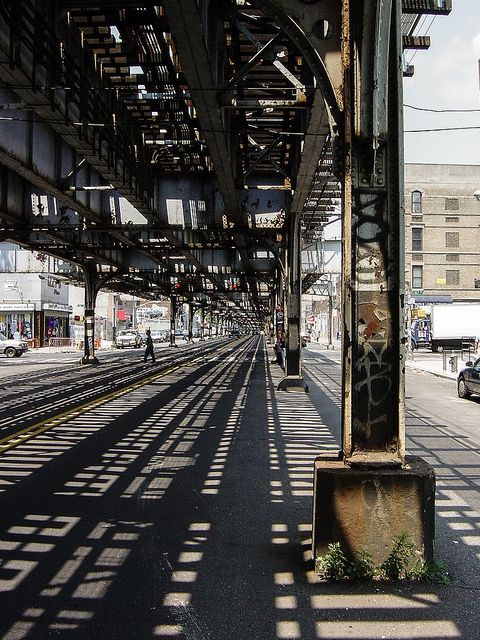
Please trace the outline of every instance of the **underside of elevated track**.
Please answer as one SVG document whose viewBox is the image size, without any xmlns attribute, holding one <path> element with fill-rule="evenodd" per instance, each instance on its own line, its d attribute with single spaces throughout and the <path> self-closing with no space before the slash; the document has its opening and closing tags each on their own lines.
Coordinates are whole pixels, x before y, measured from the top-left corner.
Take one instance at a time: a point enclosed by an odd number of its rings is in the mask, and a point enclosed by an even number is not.
<svg viewBox="0 0 480 640">
<path fill-rule="evenodd" d="M 64 260 L 63 274 L 85 284 L 86 362 L 93 361 L 93 318 L 96 294 L 102 287 L 155 300 L 162 296 L 220 312 L 250 329 L 268 326 L 277 307 L 284 310 L 287 339 L 286 388 L 301 388 L 300 308 L 302 294 L 325 274 L 325 266 L 314 259 L 326 225 L 339 217 L 342 227 L 343 416 L 345 457 L 403 463 L 403 228 L 402 77 L 414 72 L 403 60 L 404 49 L 428 49 L 428 37 L 418 33 L 421 15 L 449 14 L 451 0 L 168 0 L 4 0 L 0 5 L 0 239 Z M 315 265 L 305 273 L 301 263 Z"/>
</svg>

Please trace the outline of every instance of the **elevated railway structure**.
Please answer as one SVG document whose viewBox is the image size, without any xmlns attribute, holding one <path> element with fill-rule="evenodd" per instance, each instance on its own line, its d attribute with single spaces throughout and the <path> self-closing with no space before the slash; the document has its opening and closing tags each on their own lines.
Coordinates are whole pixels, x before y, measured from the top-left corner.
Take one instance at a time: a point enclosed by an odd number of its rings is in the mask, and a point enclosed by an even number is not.
<svg viewBox="0 0 480 640">
<path fill-rule="evenodd" d="M 0 84 L 2 113 L 0 151 L 0 238 L 64 259 L 71 274 L 81 273 L 85 283 L 85 362 L 94 362 L 93 319 L 96 292 L 104 286 L 154 299 L 161 295 L 216 309 L 252 328 L 264 325 L 277 306 L 285 309 L 287 341 L 286 375 L 282 389 L 304 389 L 300 353 L 301 249 L 319 238 L 322 227 L 341 212 L 343 240 L 342 296 L 343 300 L 343 459 L 349 462 L 401 466 L 405 460 L 402 321 L 403 314 L 402 77 L 414 71 L 403 62 L 402 50 L 428 47 L 428 37 L 419 33 L 422 14 L 449 14 L 451 0 L 136 0 L 4 0 L 0 6 Z M 315 283 L 315 274 L 309 273 L 305 286 Z"/>
</svg>

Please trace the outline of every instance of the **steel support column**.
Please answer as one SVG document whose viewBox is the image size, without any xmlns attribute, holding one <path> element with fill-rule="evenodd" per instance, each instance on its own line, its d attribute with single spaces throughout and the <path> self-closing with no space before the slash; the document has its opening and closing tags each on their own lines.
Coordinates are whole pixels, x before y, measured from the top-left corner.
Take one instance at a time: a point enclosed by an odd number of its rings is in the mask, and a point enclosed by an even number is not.
<svg viewBox="0 0 480 640">
<path fill-rule="evenodd" d="M 85 295 L 84 302 L 85 306 L 84 315 L 84 354 L 80 361 L 81 364 L 99 364 L 98 358 L 95 355 L 95 304 L 96 298 L 99 288 L 99 280 L 97 276 L 95 265 L 91 267 L 86 266 L 83 268 L 85 287 Z"/>
<path fill-rule="evenodd" d="M 405 532 L 411 538 L 421 560 L 431 561 L 433 554 L 435 481 L 433 467 L 419 458 L 405 457 L 404 424 L 403 257 L 403 175 L 400 22 L 401 0 L 344 0 L 343 58 L 345 75 L 344 186 L 344 260 L 343 277 L 344 299 L 343 400 L 343 459 L 326 456 L 316 460 L 314 470 L 313 554 L 316 564 L 332 542 L 339 542 L 349 559 L 366 550 L 377 564 L 385 561 L 393 539 Z"/>
<path fill-rule="evenodd" d="M 175 333 L 176 317 L 178 306 L 178 302 L 176 296 L 171 296 L 170 323 L 170 347 L 176 347 L 176 338 Z"/>
<path fill-rule="evenodd" d="M 308 391 L 308 387 L 303 380 L 301 370 L 301 345 L 300 336 L 302 283 L 301 274 L 301 247 L 300 216 L 291 214 L 287 239 L 288 247 L 286 254 L 287 290 L 286 300 L 287 312 L 286 358 L 285 367 L 286 376 L 279 384 L 278 389 L 289 391 Z"/>
<path fill-rule="evenodd" d="M 372 464 L 402 464 L 404 459 L 404 347 L 402 338 L 403 290 L 403 231 L 404 219 L 403 200 L 402 95 L 400 18 L 401 0 L 369 0 L 363 3 L 344 0 L 344 28 L 349 31 L 344 38 L 345 91 L 344 172 L 344 257 L 343 280 L 344 299 L 343 402 L 343 451 L 346 462 Z"/>
<path fill-rule="evenodd" d="M 276 279 L 275 294 L 272 298 L 272 307 L 273 329 L 271 333 L 271 340 L 275 343 L 275 338 L 278 334 L 278 331 L 285 332 L 286 325 L 285 308 L 285 284 L 286 286 L 284 268 L 277 269 Z"/>
<path fill-rule="evenodd" d="M 328 295 L 328 346 L 330 349 L 333 348 L 333 284 L 331 280 L 327 283 Z"/>
<path fill-rule="evenodd" d="M 205 306 L 202 304 L 200 308 L 200 318 L 201 322 L 200 327 L 200 341 L 205 341 Z"/>
<path fill-rule="evenodd" d="M 192 344 L 193 340 L 193 323 L 194 311 L 194 307 L 193 303 L 189 303 L 188 306 L 188 343 Z"/>
</svg>

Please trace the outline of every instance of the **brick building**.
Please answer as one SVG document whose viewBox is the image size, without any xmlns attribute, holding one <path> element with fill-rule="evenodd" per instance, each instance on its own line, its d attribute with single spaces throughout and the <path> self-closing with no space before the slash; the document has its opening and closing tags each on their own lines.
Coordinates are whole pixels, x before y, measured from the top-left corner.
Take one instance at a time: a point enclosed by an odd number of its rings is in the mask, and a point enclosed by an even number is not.
<svg viewBox="0 0 480 640">
<path fill-rule="evenodd" d="M 455 165 L 405 164 L 405 202 L 406 224 L 405 253 L 407 293 L 418 303 L 433 301 L 480 301 L 480 202 L 479 198 L 480 180 L 480 165 Z"/>
</svg>

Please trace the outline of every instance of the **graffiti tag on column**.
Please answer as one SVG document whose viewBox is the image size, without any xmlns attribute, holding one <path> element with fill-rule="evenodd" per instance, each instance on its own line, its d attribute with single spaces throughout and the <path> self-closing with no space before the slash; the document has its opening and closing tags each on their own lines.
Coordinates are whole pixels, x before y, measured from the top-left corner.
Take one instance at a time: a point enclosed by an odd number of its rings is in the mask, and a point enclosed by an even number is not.
<svg viewBox="0 0 480 640">
<path fill-rule="evenodd" d="M 382 198 L 366 195 L 357 211 L 357 222 L 353 230 L 357 237 L 357 249 L 354 267 L 356 294 L 356 309 L 357 351 L 355 359 L 354 386 L 358 400 L 353 423 L 356 442 L 369 448 L 378 446 L 388 436 L 389 418 L 387 411 L 389 404 L 387 400 L 392 391 L 394 370 L 389 355 L 392 343 L 392 305 L 389 268 L 388 225 L 383 218 L 386 204 Z"/>
</svg>

